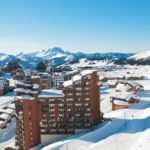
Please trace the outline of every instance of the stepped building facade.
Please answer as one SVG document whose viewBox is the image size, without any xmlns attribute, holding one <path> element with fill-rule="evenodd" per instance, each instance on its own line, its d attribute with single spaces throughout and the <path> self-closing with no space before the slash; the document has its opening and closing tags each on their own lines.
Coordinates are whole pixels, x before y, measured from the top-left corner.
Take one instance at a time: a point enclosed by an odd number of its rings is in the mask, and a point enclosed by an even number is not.
<svg viewBox="0 0 150 150">
<path fill-rule="evenodd" d="M 100 88 L 98 84 L 99 80 L 99 76 L 98 76 L 96 71 L 87 70 L 80 72 L 80 74 L 73 76 L 71 80 L 65 81 L 63 83 L 63 89 L 61 90 L 54 89 L 43 90 L 38 96 L 34 94 L 36 92 L 33 92 L 33 97 L 30 90 L 30 96 L 26 95 L 20 95 L 16 96 L 15 100 L 17 119 L 17 123 L 16 142 L 15 146 L 19 149 L 26 150 L 37 146 L 41 143 L 46 144 L 49 142 L 53 142 L 61 138 L 81 132 L 91 128 L 102 122 L 102 116 L 100 110 Z M 8 146 L 6 149 L 16 149 Z"/>
</svg>

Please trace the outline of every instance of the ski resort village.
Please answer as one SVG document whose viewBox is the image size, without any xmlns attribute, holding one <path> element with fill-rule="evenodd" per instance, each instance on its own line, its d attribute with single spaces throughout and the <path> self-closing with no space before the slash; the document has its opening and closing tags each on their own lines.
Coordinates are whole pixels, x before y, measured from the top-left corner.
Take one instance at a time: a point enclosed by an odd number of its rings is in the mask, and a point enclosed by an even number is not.
<svg viewBox="0 0 150 150">
<path fill-rule="evenodd" d="M 150 150 L 150 59 L 150 52 L 136 54 L 130 53 L 126 54 L 120 53 L 96 53 L 90 54 L 80 53 L 72 53 L 64 51 L 60 48 L 55 48 L 39 51 L 32 53 L 21 53 L 17 55 L 9 55 L 2 53 L 0 55 L 0 136 L 0 150 Z"/>
</svg>

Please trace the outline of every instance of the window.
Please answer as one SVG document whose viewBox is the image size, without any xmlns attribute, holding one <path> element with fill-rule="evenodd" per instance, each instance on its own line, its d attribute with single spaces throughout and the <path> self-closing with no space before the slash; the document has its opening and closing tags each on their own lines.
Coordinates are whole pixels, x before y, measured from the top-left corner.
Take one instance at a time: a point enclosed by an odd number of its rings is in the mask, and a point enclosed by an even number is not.
<svg viewBox="0 0 150 150">
<path fill-rule="evenodd" d="M 88 82 L 85 82 L 86 85 L 90 85 L 92 83 Z"/>
<path fill-rule="evenodd" d="M 66 100 L 67 102 L 72 101 L 73 101 L 73 98 L 67 98 Z"/>
<path fill-rule="evenodd" d="M 81 96 L 82 94 L 83 93 L 78 93 L 80 92 L 76 93 L 76 96 Z"/>
<path fill-rule="evenodd" d="M 74 83 L 75 85 L 79 85 L 83 82 L 79 81 L 75 81 Z"/>
<path fill-rule="evenodd" d="M 83 89 L 81 87 L 77 87 L 76 90 L 81 91 Z"/>
<path fill-rule="evenodd" d="M 73 93 L 67 93 L 68 96 L 73 96 Z"/>
<path fill-rule="evenodd" d="M 85 103 L 84 106 L 89 106 L 89 104 L 87 103 Z"/>
<path fill-rule="evenodd" d="M 87 96 L 90 96 L 90 93 L 89 92 L 85 92 L 86 97 Z"/>
<path fill-rule="evenodd" d="M 54 102 L 56 100 L 54 99 L 49 99 L 50 102 Z"/>
<path fill-rule="evenodd" d="M 91 75 L 87 75 L 83 77 L 85 78 L 83 79 L 91 79 Z"/>
<path fill-rule="evenodd" d="M 68 86 L 70 87 L 66 87 L 66 90 L 73 90 L 73 86 Z"/>
<path fill-rule="evenodd" d="M 90 101 L 90 98 L 86 98 L 83 100 L 87 101 Z"/>
<path fill-rule="evenodd" d="M 70 103 L 71 104 L 67 104 L 67 107 L 70 107 L 74 105 Z"/>
<path fill-rule="evenodd" d="M 49 106 L 55 106 L 55 104 L 49 104 Z"/>
<path fill-rule="evenodd" d="M 85 116 L 91 116 L 91 113 L 85 113 Z"/>
<path fill-rule="evenodd" d="M 64 106 L 64 104 L 57 104 L 60 106 Z"/>
<path fill-rule="evenodd" d="M 88 87 L 84 88 L 84 90 L 91 90 L 89 89 L 91 88 Z"/>
<path fill-rule="evenodd" d="M 80 103 L 76 103 L 75 106 L 82 106 L 82 104 Z"/>
</svg>

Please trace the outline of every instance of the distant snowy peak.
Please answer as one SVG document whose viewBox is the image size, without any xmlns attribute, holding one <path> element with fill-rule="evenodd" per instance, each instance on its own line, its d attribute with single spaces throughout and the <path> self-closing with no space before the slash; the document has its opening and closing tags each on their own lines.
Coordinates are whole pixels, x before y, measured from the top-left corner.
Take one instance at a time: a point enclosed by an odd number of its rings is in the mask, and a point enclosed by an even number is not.
<svg viewBox="0 0 150 150">
<path fill-rule="evenodd" d="M 37 51 L 32 53 L 28 53 L 27 55 L 33 57 L 33 56 L 36 57 L 43 57 L 47 59 L 51 57 L 53 57 L 58 54 L 63 54 L 64 56 L 65 52 L 65 51 L 60 48 L 56 47 L 53 47 L 55 48 L 45 50 Z"/>
<path fill-rule="evenodd" d="M 140 60 L 144 59 L 142 60 L 146 60 L 150 59 L 150 51 L 146 51 L 144 52 L 138 53 L 128 58 L 129 59 Z"/>
</svg>

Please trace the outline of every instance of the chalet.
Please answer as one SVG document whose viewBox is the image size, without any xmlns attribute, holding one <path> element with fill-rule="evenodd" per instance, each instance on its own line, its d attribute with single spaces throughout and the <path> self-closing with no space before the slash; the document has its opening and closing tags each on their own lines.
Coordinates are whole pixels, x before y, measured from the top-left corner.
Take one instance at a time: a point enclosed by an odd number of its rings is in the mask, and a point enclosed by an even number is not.
<svg viewBox="0 0 150 150">
<path fill-rule="evenodd" d="M 116 92 L 133 92 L 131 91 L 136 92 L 143 91 L 144 90 L 143 86 L 139 83 L 137 82 L 132 82 L 134 81 L 130 82 L 125 82 L 119 81 L 116 87 Z"/>
<path fill-rule="evenodd" d="M 125 83 L 118 83 L 115 90 L 117 92 L 129 92 L 131 87 L 131 86 Z"/>
<path fill-rule="evenodd" d="M 138 103 L 140 101 L 140 97 L 135 94 L 136 93 L 128 92 L 119 92 L 121 93 L 114 94 L 114 95 L 110 97 L 110 101 L 112 102 L 112 110 L 116 110 L 126 108 L 128 108 L 128 104 L 131 103 Z"/>
<path fill-rule="evenodd" d="M 18 81 L 25 80 L 26 80 L 26 76 L 24 70 L 20 68 L 12 72 L 13 78 L 15 80 L 20 80 Z"/>
<path fill-rule="evenodd" d="M 144 78 L 144 76 L 137 75 L 133 74 L 130 74 L 126 75 L 126 80 L 143 80 Z"/>
<path fill-rule="evenodd" d="M 47 68 L 47 66 L 45 62 L 41 62 L 36 66 L 36 70 L 40 71 L 41 72 L 45 72 Z"/>
<path fill-rule="evenodd" d="M 9 114 L 3 113 L 1 114 L 0 115 L 0 121 L 4 121 L 6 124 L 11 121 L 11 116 Z"/>
<path fill-rule="evenodd" d="M 129 106 L 128 102 L 124 101 L 117 100 L 113 100 L 112 103 L 112 109 L 113 111 L 116 110 L 128 108 L 128 104 Z"/>
</svg>

